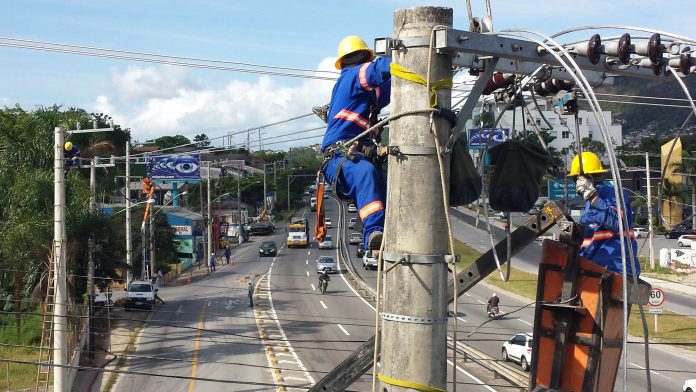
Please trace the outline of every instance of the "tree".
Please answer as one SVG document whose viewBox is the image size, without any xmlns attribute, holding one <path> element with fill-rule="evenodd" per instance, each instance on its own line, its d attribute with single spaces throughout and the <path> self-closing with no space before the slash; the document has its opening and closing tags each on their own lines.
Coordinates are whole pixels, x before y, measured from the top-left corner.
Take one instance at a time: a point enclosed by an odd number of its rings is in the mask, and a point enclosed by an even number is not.
<svg viewBox="0 0 696 392">
<path fill-rule="evenodd" d="M 173 136 L 163 136 L 158 138 L 154 140 L 154 144 L 161 148 L 169 148 L 185 144 L 190 144 L 191 142 L 189 139 L 182 135 L 177 135 Z"/>
<path fill-rule="evenodd" d="M 606 147 L 602 141 L 595 140 L 588 138 L 583 138 L 580 143 L 583 152 L 589 151 L 595 154 L 600 157 L 604 156 L 606 153 Z M 578 150 L 575 141 L 569 146 L 570 152 L 571 150 L 575 156 L 578 152 Z"/>
<path fill-rule="evenodd" d="M 192 140 L 198 144 L 195 145 L 199 148 L 207 148 L 210 146 L 211 142 L 209 138 L 206 134 L 202 133 L 203 134 L 196 135 Z"/>
</svg>

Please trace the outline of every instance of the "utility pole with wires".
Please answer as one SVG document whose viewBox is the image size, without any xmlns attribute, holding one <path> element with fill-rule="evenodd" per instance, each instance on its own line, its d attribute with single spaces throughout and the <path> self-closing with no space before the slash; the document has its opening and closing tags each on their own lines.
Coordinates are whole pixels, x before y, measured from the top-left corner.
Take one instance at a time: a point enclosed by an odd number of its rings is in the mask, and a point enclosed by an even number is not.
<svg viewBox="0 0 696 392">
<path fill-rule="evenodd" d="M 132 271 L 132 243 L 131 220 L 130 186 L 130 141 L 126 141 L 126 156 L 125 179 L 125 204 L 126 212 L 125 210 L 126 218 L 125 216 L 126 225 L 125 229 L 126 231 L 126 262 L 127 266 L 126 277 L 126 288 L 130 287 L 133 276 Z"/>
<path fill-rule="evenodd" d="M 385 274 L 383 309 L 381 314 L 382 332 L 381 366 L 378 377 L 382 384 L 379 390 L 389 392 L 412 390 L 406 384 L 445 389 L 447 385 L 447 290 L 448 270 L 445 255 L 449 254 L 448 237 L 439 165 L 433 131 L 443 146 L 449 136 L 449 129 L 445 120 L 424 113 L 392 120 L 390 130 L 390 146 L 397 146 L 408 154 L 408 159 L 389 158 L 387 200 L 390 207 L 386 214 L 383 258 L 386 268 L 394 268 Z M 417 7 L 395 11 L 394 30 L 395 39 L 410 42 L 427 39 L 436 26 L 452 26 L 453 9 L 440 7 Z M 434 80 L 448 79 L 452 77 L 452 56 L 431 53 L 427 45 L 414 44 L 406 50 L 393 50 L 393 61 L 410 71 Z M 392 112 L 400 113 L 431 107 L 427 87 L 395 76 L 392 80 Z M 438 104 L 447 108 L 450 104 L 450 90 L 438 90 Z M 448 160 L 446 160 L 444 178 L 448 178 Z M 418 150 L 411 156 L 408 150 Z M 430 73 L 426 67 L 432 62 Z"/>
<path fill-rule="evenodd" d="M 210 263 L 209 260 L 212 254 L 214 258 L 214 250 L 212 242 L 212 222 L 211 199 L 211 186 L 210 165 L 210 161 L 206 161 L 207 194 L 207 214 L 208 218 L 207 227 L 207 244 L 206 263 Z"/>
<path fill-rule="evenodd" d="M 646 166 L 646 182 L 648 215 L 648 223 L 649 227 L 648 231 L 649 251 L 649 261 L 650 269 L 655 270 L 654 248 L 653 217 L 652 209 L 651 186 L 650 168 L 649 159 L 649 154 L 647 151 L 645 154 Z"/>
</svg>

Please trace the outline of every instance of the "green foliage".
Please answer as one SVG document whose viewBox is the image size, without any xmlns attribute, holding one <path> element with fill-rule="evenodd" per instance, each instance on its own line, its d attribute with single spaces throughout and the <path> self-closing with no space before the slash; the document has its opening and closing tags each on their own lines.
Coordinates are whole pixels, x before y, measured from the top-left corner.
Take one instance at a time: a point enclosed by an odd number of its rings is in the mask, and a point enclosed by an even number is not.
<svg viewBox="0 0 696 392">
<path fill-rule="evenodd" d="M 167 148 L 174 147 L 179 145 L 191 143 L 191 141 L 186 137 L 182 135 L 176 135 L 174 136 L 166 136 L 160 137 L 154 140 L 154 144 L 161 148 Z"/>
<path fill-rule="evenodd" d="M 194 136 L 193 141 L 197 143 L 196 147 L 202 148 L 206 148 L 210 146 L 211 142 L 209 138 L 206 134 L 203 133 L 198 135 Z"/>
<path fill-rule="evenodd" d="M 583 152 L 584 151 L 588 151 L 593 153 L 600 157 L 604 156 L 606 153 L 606 147 L 603 142 L 598 140 L 594 140 L 589 138 L 582 138 L 580 145 Z M 578 151 L 575 141 L 569 147 L 573 154 L 574 155 L 578 153 Z"/>
</svg>

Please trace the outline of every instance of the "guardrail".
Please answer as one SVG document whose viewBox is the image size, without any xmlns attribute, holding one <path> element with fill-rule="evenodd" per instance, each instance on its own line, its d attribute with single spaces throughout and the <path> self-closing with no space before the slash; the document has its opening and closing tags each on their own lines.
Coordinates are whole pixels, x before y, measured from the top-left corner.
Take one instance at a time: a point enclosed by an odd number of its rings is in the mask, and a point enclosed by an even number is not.
<svg viewBox="0 0 696 392">
<path fill-rule="evenodd" d="M 499 359 L 493 357 L 469 345 L 458 341 L 455 346 L 461 356 L 461 360 L 465 362 L 471 361 L 485 369 L 492 372 L 494 378 L 499 378 L 504 380 L 523 391 L 527 390 L 529 383 L 529 375 L 520 368 L 503 362 Z M 345 265 L 346 276 L 350 284 L 372 305 L 376 307 L 376 300 L 377 296 L 376 291 L 371 287 L 356 273 L 350 260 L 350 256 L 343 231 L 345 221 L 344 206 L 339 200 L 339 214 L 338 235 L 340 239 L 338 242 L 339 246 L 339 262 Z M 448 336 L 448 343 L 450 348 L 454 349 L 452 336 Z"/>
</svg>

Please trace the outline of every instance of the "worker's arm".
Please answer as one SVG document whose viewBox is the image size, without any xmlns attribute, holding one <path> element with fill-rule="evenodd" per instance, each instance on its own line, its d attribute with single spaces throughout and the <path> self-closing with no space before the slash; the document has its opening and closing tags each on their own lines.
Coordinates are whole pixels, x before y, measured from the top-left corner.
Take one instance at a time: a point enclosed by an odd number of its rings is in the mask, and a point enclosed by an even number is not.
<svg viewBox="0 0 696 392">
<path fill-rule="evenodd" d="M 615 233 L 619 233 L 619 220 L 622 216 L 616 206 L 599 197 L 595 196 L 589 203 L 589 207 L 587 207 L 580 220 L 580 223 L 586 226 L 590 226 L 594 224 L 598 226 L 595 231 L 600 230 L 609 230 Z"/>
<path fill-rule="evenodd" d="M 364 90 L 374 90 L 375 88 L 379 88 L 383 89 L 386 84 L 385 82 L 389 82 L 391 77 L 390 69 L 391 59 L 386 57 L 378 57 L 375 61 L 361 65 L 358 76 L 360 87 Z M 388 97 L 388 91 L 386 91 Z"/>
</svg>

